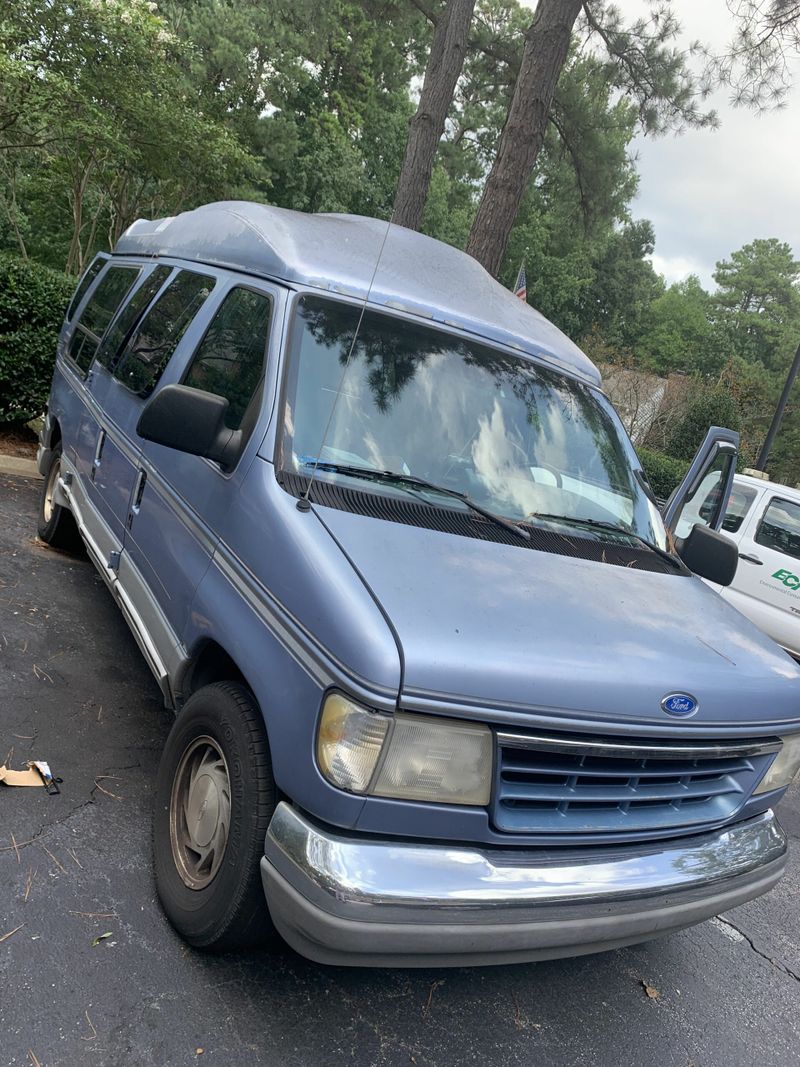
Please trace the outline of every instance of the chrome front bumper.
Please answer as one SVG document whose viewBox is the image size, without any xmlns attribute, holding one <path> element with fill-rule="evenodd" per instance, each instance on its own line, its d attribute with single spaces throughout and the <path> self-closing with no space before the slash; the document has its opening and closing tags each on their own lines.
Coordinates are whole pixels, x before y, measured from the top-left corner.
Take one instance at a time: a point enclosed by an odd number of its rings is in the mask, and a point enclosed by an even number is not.
<svg viewBox="0 0 800 1067">
<path fill-rule="evenodd" d="M 278 931 L 295 950 L 317 962 L 358 966 L 456 966 L 527 961 L 584 954 L 642 941 L 689 926 L 766 892 L 780 879 L 786 863 L 787 841 L 772 811 L 715 832 L 658 843 L 571 850 L 541 848 L 505 851 L 354 836 L 316 823 L 283 801 L 279 803 L 268 830 L 261 872 L 270 912 Z"/>
</svg>

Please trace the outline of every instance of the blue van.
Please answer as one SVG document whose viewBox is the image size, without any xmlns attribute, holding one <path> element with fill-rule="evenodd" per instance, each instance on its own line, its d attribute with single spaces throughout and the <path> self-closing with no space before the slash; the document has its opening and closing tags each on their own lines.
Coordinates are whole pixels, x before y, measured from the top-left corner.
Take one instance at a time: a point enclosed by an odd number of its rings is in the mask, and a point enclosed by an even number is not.
<svg viewBox="0 0 800 1067">
<path fill-rule="evenodd" d="M 63 326 L 38 462 L 44 478 L 39 533 L 48 543 L 65 545 L 77 528 L 176 717 L 160 763 L 154 821 L 154 861 L 159 898 L 172 925 L 197 948 L 224 949 L 282 938 L 313 961 L 358 965 L 457 965 L 522 961 L 587 953 L 640 941 L 693 924 L 771 889 L 784 871 L 787 841 L 772 810 L 800 766 L 800 666 L 701 581 L 731 582 L 737 549 L 719 530 L 733 477 L 738 437 L 714 427 L 662 515 L 594 365 L 564 335 L 461 252 L 419 234 L 364 217 L 304 214 L 232 201 L 129 227 L 112 254 L 97 256 L 80 282 Z M 717 502 L 699 521 L 681 522 L 697 494 Z"/>
</svg>

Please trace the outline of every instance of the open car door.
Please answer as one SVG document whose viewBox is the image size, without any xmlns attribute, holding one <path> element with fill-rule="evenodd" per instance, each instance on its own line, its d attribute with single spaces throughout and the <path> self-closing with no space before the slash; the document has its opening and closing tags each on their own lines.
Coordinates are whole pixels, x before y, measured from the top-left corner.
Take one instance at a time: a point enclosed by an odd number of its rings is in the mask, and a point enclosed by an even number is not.
<svg viewBox="0 0 800 1067">
<path fill-rule="evenodd" d="M 664 523 L 676 539 L 686 538 L 697 523 L 716 531 L 720 530 L 732 488 L 738 452 L 739 433 L 725 428 L 711 427 L 693 460 L 683 480 L 672 493 L 663 509 Z"/>
<path fill-rule="evenodd" d="M 735 577 L 738 561 L 737 546 L 732 539 L 719 532 L 726 510 L 732 488 L 739 443 L 739 434 L 726 428 L 712 427 L 691 464 L 685 477 L 669 498 L 663 510 L 665 524 L 673 536 L 678 554 L 693 572 L 718 587 L 728 586 Z"/>
</svg>

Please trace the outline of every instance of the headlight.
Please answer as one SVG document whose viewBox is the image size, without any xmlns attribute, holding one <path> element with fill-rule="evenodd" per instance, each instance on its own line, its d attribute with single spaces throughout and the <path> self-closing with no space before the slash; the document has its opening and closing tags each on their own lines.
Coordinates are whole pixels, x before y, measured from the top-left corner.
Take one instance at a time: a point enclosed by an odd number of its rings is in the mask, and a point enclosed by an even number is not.
<svg viewBox="0 0 800 1067">
<path fill-rule="evenodd" d="M 317 740 L 317 760 L 323 775 L 335 786 L 356 793 L 411 800 L 468 805 L 486 805 L 490 797 L 492 770 L 492 738 L 488 728 L 481 725 L 423 715 L 399 713 L 392 716 L 370 711 L 340 694 L 332 694 L 325 700 Z"/>
<path fill-rule="evenodd" d="M 753 793 L 758 794 L 784 787 L 789 785 L 800 768 L 800 733 L 782 739 L 783 745 Z"/>
</svg>

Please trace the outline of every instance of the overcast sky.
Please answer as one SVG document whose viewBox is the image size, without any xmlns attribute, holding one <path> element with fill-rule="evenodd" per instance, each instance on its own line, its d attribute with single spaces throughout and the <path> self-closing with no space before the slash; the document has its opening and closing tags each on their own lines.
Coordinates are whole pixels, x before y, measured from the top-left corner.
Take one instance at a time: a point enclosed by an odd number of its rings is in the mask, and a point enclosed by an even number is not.
<svg viewBox="0 0 800 1067">
<path fill-rule="evenodd" d="M 656 235 L 654 266 L 672 282 L 695 272 L 707 287 L 713 288 L 712 274 L 716 262 L 755 238 L 777 237 L 789 243 L 800 258 L 800 64 L 795 64 L 795 85 L 784 110 L 760 116 L 729 104 L 727 92 L 718 92 L 709 103 L 718 111 L 722 126 L 717 130 L 699 130 L 655 139 L 640 137 L 634 143 L 640 177 L 639 195 L 632 206 L 633 216 L 651 219 Z M 699 39 L 720 49 L 730 37 L 732 21 L 724 0 L 674 0 L 672 5 L 683 26 L 686 41 Z M 616 0 L 625 15 L 632 17 L 646 9 L 645 0 Z"/>
</svg>

